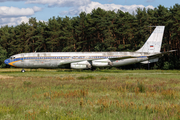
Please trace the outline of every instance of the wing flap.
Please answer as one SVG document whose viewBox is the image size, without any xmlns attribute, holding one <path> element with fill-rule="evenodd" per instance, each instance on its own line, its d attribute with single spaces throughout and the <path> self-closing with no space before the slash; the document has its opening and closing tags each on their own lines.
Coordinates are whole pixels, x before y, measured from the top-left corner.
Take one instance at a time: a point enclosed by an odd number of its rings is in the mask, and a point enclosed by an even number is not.
<svg viewBox="0 0 180 120">
<path fill-rule="evenodd" d="M 123 56 L 121 57 L 109 58 L 111 60 L 119 60 L 131 58 L 138 58 L 138 56 Z"/>
</svg>

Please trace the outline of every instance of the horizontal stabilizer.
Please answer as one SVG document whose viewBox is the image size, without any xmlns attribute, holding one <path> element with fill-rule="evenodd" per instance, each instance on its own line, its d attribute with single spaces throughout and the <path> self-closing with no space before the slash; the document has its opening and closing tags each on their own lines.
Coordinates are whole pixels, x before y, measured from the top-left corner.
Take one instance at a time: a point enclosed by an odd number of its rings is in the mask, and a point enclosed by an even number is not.
<svg viewBox="0 0 180 120">
<path fill-rule="evenodd" d="M 163 52 L 149 56 L 148 57 L 149 60 L 141 62 L 142 64 L 146 64 L 151 63 L 158 62 L 159 57 L 161 57 L 165 54 L 166 54 L 177 51 L 178 50 L 169 50 L 171 51 Z"/>
<path fill-rule="evenodd" d="M 171 51 L 163 52 L 149 56 L 147 57 L 150 59 L 158 58 L 163 56 L 165 54 L 171 53 L 176 51 L 178 50 L 169 50 Z"/>
</svg>

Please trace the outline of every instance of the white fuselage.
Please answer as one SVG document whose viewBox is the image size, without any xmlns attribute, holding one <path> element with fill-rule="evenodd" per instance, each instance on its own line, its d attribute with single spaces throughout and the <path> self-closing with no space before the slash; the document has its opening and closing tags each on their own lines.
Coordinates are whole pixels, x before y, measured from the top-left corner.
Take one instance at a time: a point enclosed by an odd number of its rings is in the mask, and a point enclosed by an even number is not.
<svg viewBox="0 0 180 120">
<path fill-rule="evenodd" d="M 148 59 L 149 53 L 137 52 L 35 52 L 33 53 L 23 53 L 14 55 L 9 58 L 11 59 L 7 59 L 6 62 L 7 63 L 12 66 L 23 68 L 57 68 L 62 66 L 66 66 L 75 69 L 88 69 L 92 67 L 100 67 L 115 66 L 119 66 L 137 63 L 140 62 L 147 61 Z M 134 58 L 132 58 L 128 57 L 129 56 L 134 56 Z M 123 57 L 127 57 L 127 58 L 120 59 Z"/>
</svg>

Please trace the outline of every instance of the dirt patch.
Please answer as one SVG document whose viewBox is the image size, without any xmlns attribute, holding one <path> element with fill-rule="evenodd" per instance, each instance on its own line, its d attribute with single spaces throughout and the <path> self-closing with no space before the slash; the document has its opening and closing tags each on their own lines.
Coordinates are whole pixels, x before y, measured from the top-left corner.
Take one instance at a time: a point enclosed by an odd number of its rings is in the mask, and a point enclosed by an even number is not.
<svg viewBox="0 0 180 120">
<path fill-rule="evenodd" d="M 0 75 L 0 79 L 4 79 L 13 78 L 12 76 L 6 76 Z"/>
</svg>

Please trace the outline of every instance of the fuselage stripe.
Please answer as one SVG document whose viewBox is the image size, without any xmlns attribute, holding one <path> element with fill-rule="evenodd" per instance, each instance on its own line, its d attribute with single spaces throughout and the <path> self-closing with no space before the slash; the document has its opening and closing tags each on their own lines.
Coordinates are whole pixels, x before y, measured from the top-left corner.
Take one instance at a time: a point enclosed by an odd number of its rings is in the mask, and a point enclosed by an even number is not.
<svg viewBox="0 0 180 120">
<path fill-rule="evenodd" d="M 65 56 L 63 57 L 56 56 L 52 57 L 23 57 L 12 59 L 10 59 L 11 62 L 10 63 L 14 62 L 15 61 L 31 60 L 42 60 L 53 59 L 57 59 L 61 60 L 64 59 L 62 60 L 67 59 L 103 59 L 114 58 L 118 58 L 118 56 L 89 56 L 85 57 L 87 56 L 73 57 L 75 56 L 69 57 Z M 139 58 L 145 58 L 148 56 L 138 56 L 140 57 L 136 57 Z M 121 57 L 120 55 L 119 57 Z"/>
</svg>

